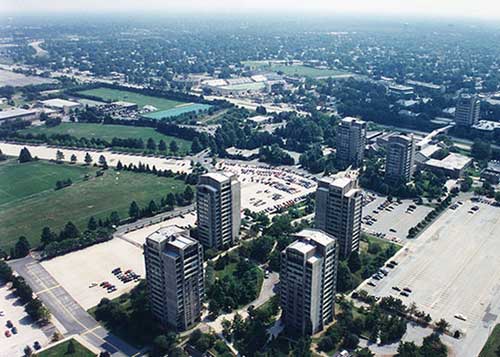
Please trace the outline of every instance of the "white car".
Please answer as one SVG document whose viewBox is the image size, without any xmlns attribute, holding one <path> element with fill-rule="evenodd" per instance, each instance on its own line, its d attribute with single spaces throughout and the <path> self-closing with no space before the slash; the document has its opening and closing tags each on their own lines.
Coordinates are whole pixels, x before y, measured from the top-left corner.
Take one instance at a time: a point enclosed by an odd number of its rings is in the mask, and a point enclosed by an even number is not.
<svg viewBox="0 0 500 357">
<path fill-rule="evenodd" d="M 463 321 L 467 321 L 467 318 L 462 314 L 458 313 L 453 316 L 458 319 Z"/>
</svg>

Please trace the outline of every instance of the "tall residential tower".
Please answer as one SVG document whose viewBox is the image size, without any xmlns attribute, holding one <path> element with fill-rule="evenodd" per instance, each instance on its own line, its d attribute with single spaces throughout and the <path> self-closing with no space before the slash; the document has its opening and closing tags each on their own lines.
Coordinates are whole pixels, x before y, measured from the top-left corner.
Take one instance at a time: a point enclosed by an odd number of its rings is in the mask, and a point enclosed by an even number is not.
<svg viewBox="0 0 500 357">
<path fill-rule="evenodd" d="M 162 323 L 180 331 L 187 330 L 200 320 L 202 302 L 204 295 L 204 278 L 203 255 L 202 247 L 199 242 L 189 237 L 189 233 L 176 226 L 170 226 L 162 228 L 148 236 L 144 245 L 144 253 L 148 294 L 153 314 Z"/>
<path fill-rule="evenodd" d="M 343 177 L 337 178 L 325 177 L 318 182 L 318 187 L 316 193 L 315 228 L 322 230 L 336 238 L 339 246 L 339 253 L 341 257 L 348 257 L 354 251 L 358 251 L 361 231 L 362 207 L 362 190 L 358 188 L 357 178 Z"/>
<path fill-rule="evenodd" d="M 339 166 L 344 169 L 350 166 L 359 167 L 362 165 L 366 143 L 366 122 L 352 117 L 345 117 L 340 123 L 337 130 L 336 143 L 336 159 Z"/>
<path fill-rule="evenodd" d="M 385 180 L 390 184 L 402 183 L 410 181 L 414 172 L 415 144 L 413 135 L 408 136 L 402 135 L 394 135 L 390 137 L 387 145 L 385 175 Z"/>
<path fill-rule="evenodd" d="M 330 235 L 316 229 L 305 229 L 295 235 L 296 240 L 281 252 L 280 293 L 280 302 L 282 309 L 282 319 L 286 328 L 299 333 L 311 335 L 320 331 L 334 319 L 334 311 L 338 257 L 335 239 Z"/>
<path fill-rule="evenodd" d="M 457 126 L 468 127 L 475 125 L 479 122 L 480 116 L 480 100 L 476 96 L 467 94 L 462 94 L 459 98 L 456 108 L 455 115 L 455 121 Z"/>
<path fill-rule="evenodd" d="M 240 184 L 235 174 L 230 176 L 220 173 L 208 173 L 201 176 L 197 188 L 197 221 L 199 240 L 205 247 L 221 250 L 233 245 L 238 240 L 241 221 L 240 190 Z"/>
</svg>

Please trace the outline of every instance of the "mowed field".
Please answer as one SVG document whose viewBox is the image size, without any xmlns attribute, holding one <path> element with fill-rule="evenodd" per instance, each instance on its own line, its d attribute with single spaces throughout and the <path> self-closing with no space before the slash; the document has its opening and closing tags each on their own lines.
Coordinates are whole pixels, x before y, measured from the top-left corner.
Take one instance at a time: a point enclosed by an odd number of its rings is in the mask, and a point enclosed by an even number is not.
<svg viewBox="0 0 500 357">
<path fill-rule="evenodd" d="M 128 138 L 143 139 L 145 143 L 151 137 L 158 144 L 160 140 L 164 140 L 168 146 L 173 139 L 177 142 L 181 152 L 189 152 L 191 147 L 191 142 L 187 140 L 161 134 L 153 128 L 147 127 L 139 127 L 124 125 L 111 125 L 87 123 L 61 123 L 60 125 L 53 127 L 42 126 L 32 127 L 20 131 L 21 133 L 42 134 L 68 134 L 80 138 L 84 137 L 88 139 L 95 138 L 110 141 L 115 137 L 122 138 Z"/>
<path fill-rule="evenodd" d="M 105 218 L 109 216 L 112 211 L 118 211 L 122 219 L 127 217 L 130 203 L 135 200 L 142 208 L 152 199 L 156 200 L 171 192 L 180 192 L 184 190 L 185 185 L 183 181 L 153 175 L 128 172 L 117 172 L 113 170 L 107 170 L 102 177 L 95 177 L 93 168 L 65 165 L 39 161 L 30 163 L 20 164 L 11 163 L 0 165 L 8 175 L 3 175 L 0 170 L 0 190 L 3 194 L 0 206 L 0 248 L 9 248 L 17 241 L 18 237 L 24 235 L 34 245 L 38 244 L 41 231 L 43 227 L 48 226 L 55 230 L 59 230 L 70 220 L 80 228 L 84 229 L 90 217 Z M 54 190 L 56 180 L 71 178 L 74 182 L 72 186 L 59 190 Z M 83 180 L 86 173 L 90 173 L 90 179 Z"/>
<path fill-rule="evenodd" d="M 146 105 L 151 105 L 155 107 L 159 110 L 165 110 L 173 108 L 179 105 L 186 104 L 183 102 L 177 101 L 164 98 L 149 96 L 138 93 L 122 90 L 113 89 L 107 88 L 97 88 L 93 89 L 77 92 L 84 95 L 88 95 L 98 97 L 105 101 L 123 101 L 135 103 L 141 108 Z"/>
<path fill-rule="evenodd" d="M 343 70 L 331 69 L 323 69 L 311 67 L 303 65 L 290 65 L 280 64 L 276 63 L 270 64 L 266 61 L 248 61 L 243 63 L 255 68 L 277 72 L 283 72 L 285 75 L 315 78 L 325 77 L 340 76 L 349 75 L 351 74 Z"/>
</svg>

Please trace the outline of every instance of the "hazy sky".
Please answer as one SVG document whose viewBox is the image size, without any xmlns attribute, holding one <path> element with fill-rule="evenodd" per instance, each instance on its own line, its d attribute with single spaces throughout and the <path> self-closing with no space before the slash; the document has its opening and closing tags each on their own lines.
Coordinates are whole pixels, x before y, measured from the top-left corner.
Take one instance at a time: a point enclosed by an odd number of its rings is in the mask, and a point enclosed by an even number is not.
<svg viewBox="0 0 500 357">
<path fill-rule="evenodd" d="M 226 14 L 233 12 L 243 13 L 259 11 L 274 12 L 281 10 L 303 13 L 304 11 L 317 12 L 324 14 L 342 14 L 346 13 L 398 15 L 402 14 L 406 16 L 461 17 L 500 18 L 500 0 L 0 0 L 0 13 L 25 12 L 119 12 L 143 11 L 167 14 L 172 11 L 193 12 L 221 12 Z"/>
</svg>

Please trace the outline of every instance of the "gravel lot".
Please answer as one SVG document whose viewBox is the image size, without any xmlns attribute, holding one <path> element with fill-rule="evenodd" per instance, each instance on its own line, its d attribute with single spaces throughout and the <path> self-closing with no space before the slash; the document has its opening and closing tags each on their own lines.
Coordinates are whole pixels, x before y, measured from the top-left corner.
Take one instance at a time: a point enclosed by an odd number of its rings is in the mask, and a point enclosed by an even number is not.
<svg viewBox="0 0 500 357">
<path fill-rule="evenodd" d="M 500 309 L 500 241 L 500 208 L 478 203 L 479 210 L 473 214 L 471 208 L 476 204 L 467 200 L 455 210 L 449 209 L 417 239 L 410 242 L 401 250 L 396 259 L 400 264 L 381 281 L 377 281 L 377 287 L 370 287 L 364 283 L 361 288 L 376 296 L 387 296 L 391 295 L 399 297 L 408 305 L 415 301 L 417 308 L 430 314 L 434 321 L 444 318 L 452 325 L 451 330 L 461 329 L 466 334 L 463 340 L 455 346 L 455 355 L 465 357 L 476 356 L 485 342 L 493 326 L 499 321 Z M 396 291 L 392 289 L 393 285 L 400 288 L 408 287 L 413 290 L 409 297 L 403 297 Z M 456 313 L 465 316 L 466 322 L 455 318 Z"/>
<path fill-rule="evenodd" d="M 0 316 L 1 333 L 0 338 L 0 357 L 9 357 L 24 356 L 23 350 L 28 345 L 33 348 L 33 344 L 36 340 L 43 346 L 49 343 L 49 339 L 40 328 L 32 324 L 32 319 L 24 312 L 24 306 L 20 305 L 16 296 L 12 291 L 8 289 L 7 284 L 0 286 L 0 311 L 3 311 L 3 316 Z M 13 324 L 18 330 L 17 334 L 13 334 L 9 337 L 4 336 L 5 331 L 9 330 L 6 325 L 7 320 L 11 320 Z"/>
<path fill-rule="evenodd" d="M 145 276 L 145 270 L 142 250 L 128 242 L 117 238 L 110 241 L 92 246 L 83 250 L 78 251 L 46 261 L 42 262 L 42 266 L 50 273 L 57 282 L 65 288 L 68 292 L 84 309 L 88 309 L 98 304 L 101 299 L 105 297 L 112 299 L 117 297 L 122 294 L 131 290 L 138 282 L 132 282 L 124 283 L 114 276 L 111 272 L 114 268 L 119 267 L 124 271 L 131 269 L 136 273 Z M 99 286 L 89 287 L 92 283 L 100 283 L 106 281 L 116 286 L 117 290 L 111 293 Z"/>
</svg>

